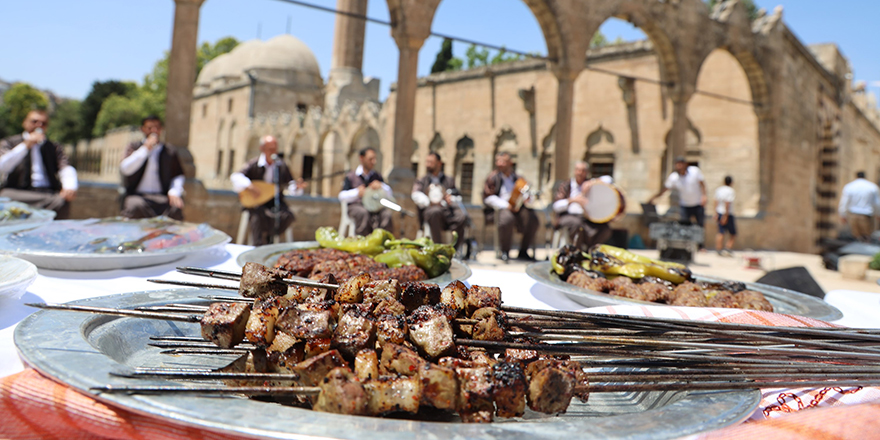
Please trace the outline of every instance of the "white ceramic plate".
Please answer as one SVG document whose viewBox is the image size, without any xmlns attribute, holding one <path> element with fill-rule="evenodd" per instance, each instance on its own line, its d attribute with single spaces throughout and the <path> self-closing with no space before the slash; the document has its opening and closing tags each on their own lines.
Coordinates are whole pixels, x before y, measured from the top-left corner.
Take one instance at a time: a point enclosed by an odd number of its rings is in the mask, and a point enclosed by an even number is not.
<svg viewBox="0 0 880 440">
<path fill-rule="evenodd" d="M 3 254 L 0 258 L 0 299 L 6 298 L 15 300 L 21 297 L 36 278 L 38 274 L 37 267 L 33 264 L 27 261 Z"/>
</svg>

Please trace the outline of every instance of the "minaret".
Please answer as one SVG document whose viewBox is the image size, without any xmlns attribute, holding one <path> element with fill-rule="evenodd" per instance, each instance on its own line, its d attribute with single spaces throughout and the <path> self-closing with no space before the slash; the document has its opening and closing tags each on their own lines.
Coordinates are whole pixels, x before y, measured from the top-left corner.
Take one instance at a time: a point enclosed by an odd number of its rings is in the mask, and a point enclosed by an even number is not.
<svg viewBox="0 0 880 440">
<path fill-rule="evenodd" d="M 368 100 L 378 100 L 379 83 L 377 79 L 372 79 L 365 84 L 362 73 L 366 20 L 341 14 L 337 14 L 336 17 L 332 63 L 325 92 L 325 108 L 341 107 L 346 101 L 354 101 L 358 103 Z M 365 16 L 367 12 L 367 0 L 337 0 L 337 10 L 354 14 Z"/>
</svg>

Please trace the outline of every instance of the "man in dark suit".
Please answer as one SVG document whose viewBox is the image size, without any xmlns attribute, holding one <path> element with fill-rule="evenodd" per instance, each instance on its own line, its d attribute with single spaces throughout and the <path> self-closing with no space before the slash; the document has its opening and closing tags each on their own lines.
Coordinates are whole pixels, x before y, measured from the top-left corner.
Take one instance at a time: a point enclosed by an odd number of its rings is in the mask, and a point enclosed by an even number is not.
<svg viewBox="0 0 880 440">
<path fill-rule="evenodd" d="M 303 181 L 295 182 L 288 166 L 282 159 L 277 156 L 278 147 L 277 140 L 272 136 L 264 136 L 260 141 L 260 155 L 250 161 L 240 170 L 230 176 L 233 188 L 238 194 L 246 190 L 257 197 L 262 193 L 252 182 L 261 181 L 278 184 L 295 194 L 301 194 L 306 185 Z M 288 228 L 294 221 L 295 217 L 281 196 L 276 214 L 274 197 L 263 205 L 248 209 L 249 213 L 249 229 L 251 233 L 253 245 L 257 246 L 271 243 L 273 236 L 273 231 L 279 235 Z M 278 216 L 278 227 L 275 231 L 275 220 Z"/>
<path fill-rule="evenodd" d="M 6 175 L 0 195 L 39 208 L 55 210 L 57 219 L 65 219 L 69 217 L 70 206 L 69 202 L 74 199 L 78 186 L 76 170 L 68 164 L 68 159 L 61 146 L 48 140 L 44 132 L 49 122 L 48 113 L 44 110 L 32 110 L 27 115 L 22 125 L 24 129 L 23 133 L 0 140 L 0 174 Z"/>
<path fill-rule="evenodd" d="M 127 146 L 120 164 L 120 170 L 123 176 L 123 184 L 125 188 L 125 195 L 121 216 L 128 218 L 148 218 L 163 215 L 178 220 L 183 220 L 183 188 L 185 177 L 176 149 L 160 140 L 163 128 L 161 120 L 155 116 L 148 116 L 142 120 L 141 130 L 144 135 L 143 141 L 133 142 Z"/>
<path fill-rule="evenodd" d="M 460 210 L 452 199 L 449 190 L 455 190 L 455 184 L 454 179 L 443 172 L 443 163 L 438 153 L 432 152 L 427 155 L 425 163 L 427 174 L 414 183 L 411 198 L 419 208 L 419 216 L 421 220 L 429 225 L 433 241 L 439 244 L 442 240 L 442 233 L 446 230 L 452 230 L 458 233 L 459 240 L 464 240 L 464 227 L 468 216 Z"/>
<path fill-rule="evenodd" d="M 495 155 L 495 164 L 496 168 L 487 178 L 484 187 L 483 194 L 484 204 L 499 213 L 498 231 L 501 251 L 500 259 L 506 262 L 509 258 L 509 252 L 511 248 L 514 229 L 522 232 L 523 236 L 517 260 L 534 261 L 534 257 L 528 255 L 527 251 L 535 237 L 539 225 L 537 216 L 534 211 L 519 203 L 514 203 L 520 209 L 511 209 L 510 199 L 517 181 L 521 177 L 514 172 L 512 159 L 510 153 L 502 152 Z"/>
<path fill-rule="evenodd" d="M 388 198 L 392 198 L 392 190 L 384 181 L 381 175 L 374 170 L 377 158 L 375 148 L 367 147 L 359 151 L 360 164 L 357 169 L 346 174 L 342 190 L 338 196 L 339 200 L 348 203 L 348 214 L 354 222 L 357 235 L 367 235 L 377 228 L 390 230 L 392 226 L 392 216 L 389 210 L 383 208 L 376 212 L 370 212 L 362 205 L 362 198 L 367 189 L 383 192 Z"/>
</svg>

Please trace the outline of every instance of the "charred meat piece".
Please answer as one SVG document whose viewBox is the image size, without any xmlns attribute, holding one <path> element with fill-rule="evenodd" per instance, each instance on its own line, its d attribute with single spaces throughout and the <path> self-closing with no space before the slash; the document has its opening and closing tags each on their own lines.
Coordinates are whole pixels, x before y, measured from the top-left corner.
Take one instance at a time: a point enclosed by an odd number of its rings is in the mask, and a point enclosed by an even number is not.
<svg viewBox="0 0 880 440">
<path fill-rule="evenodd" d="M 333 305 L 329 301 L 324 303 L 308 303 L 300 304 L 283 309 L 280 313 L 275 325 L 281 330 L 286 332 L 295 337 L 302 339 L 329 338 L 333 336 Z"/>
<path fill-rule="evenodd" d="M 507 362 L 519 362 L 525 365 L 535 361 L 539 358 L 538 352 L 533 350 L 521 349 L 506 349 L 504 359 Z M 528 343 L 529 341 L 518 337 L 514 342 L 523 343 Z"/>
<path fill-rule="evenodd" d="M 340 367 L 348 368 L 348 364 L 343 358 L 337 350 L 331 350 L 326 352 L 305 360 L 297 364 L 292 370 L 300 375 L 300 379 L 299 383 L 304 386 L 313 386 L 318 385 L 329 372 L 335 368 Z"/>
<path fill-rule="evenodd" d="M 609 289 L 609 282 L 606 278 L 590 276 L 589 272 L 581 271 L 572 271 L 566 281 L 568 283 L 578 287 L 599 292 L 607 292 Z"/>
<path fill-rule="evenodd" d="M 740 308 L 762 311 L 773 312 L 773 305 L 759 292 L 748 290 L 744 290 L 735 294 L 739 304 Z"/>
<path fill-rule="evenodd" d="M 728 291 L 732 293 L 738 293 L 742 291 L 747 290 L 745 283 L 738 281 L 727 280 L 722 282 L 697 282 L 696 284 L 700 286 L 703 290 L 708 291 Z"/>
<path fill-rule="evenodd" d="M 336 291 L 334 295 L 334 300 L 340 303 L 359 303 L 363 301 L 363 289 L 371 280 L 370 274 L 365 273 L 361 273 L 350 278 L 341 285 Z"/>
<path fill-rule="evenodd" d="M 348 358 L 353 359 L 358 352 L 366 348 L 371 348 L 375 345 L 376 337 L 376 323 L 374 318 L 366 311 L 355 308 L 350 308 L 339 320 L 333 334 L 332 345 Z"/>
<path fill-rule="evenodd" d="M 358 415 L 366 415 L 369 398 L 363 385 L 348 368 L 336 367 L 319 383 L 320 391 L 316 402 L 312 408 L 317 411 L 341 414 Z"/>
<path fill-rule="evenodd" d="M 375 350 L 369 349 L 363 349 L 356 354 L 354 363 L 356 376 L 361 380 L 365 380 L 374 379 L 379 377 L 378 356 Z"/>
<path fill-rule="evenodd" d="M 376 415 L 397 412 L 417 413 L 421 399 L 421 383 L 418 377 L 399 376 L 392 378 L 371 380 L 364 383 L 364 387 L 369 397 L 367 408 L 368 413 Z"/>
<path fill-rule="evenodd" d="M 502 304 L 500 287 L 487 287 L 474 285 L 468 290 L 467 299 L 467 313 L 470 317 L 476 310 L 487 307 L 500 309 Z"/>
<path fill-rule="evenodd" d="M 519 363 L 503 362 L 498 362 L 491 367 L 491 372 L 494 385 L 492 389 L 492 395 L 495 403 L 498 417 L 518 417 L 524 414 L 526 402 L 526 393 L 528 386 L 524 370 Z"/>
<path fill-rule="evenodd" d="M 397 279 L 389 279 L 391 280 L 372 281 L 366 284 L 366 285 L 363 289 L 363 303 L 378 303 L 384 300 L 392 300 L 396 301 L 400 299 L 401 287 Z"/>
<path fill-rule="evenodd" d="M 637 285 L 639 289 L 644 295 L 646 301 L 655 302 L 662 302 L 666 301 L 671 292 L 670 288 L 664 284 L 647 282 L 643 282 Z"/>
<path fill-rule="evenodd" d="M 401 282 L 414 282 L 427 280 L 428 277 L 424 270 L 414 265 L 407 265 L 395 268 L 382 268 L 372 269 L 370 272 L 374 279 L 395 279 Z"/>
<path fill-rule="evenodd" d="M 376 322 L 377 348 L 383 348 L 388 343 L 400 345 L 404 343 L 408 332 L 408 328 L 405 317 L 402 315 L 382 315 L 378 317 Z"/>
<path fill-rule="evenodd" d="M 287 292 L 287 284 L 282 281 L 286 274 L 282 271 L 270 268 L 257 263 L 249 262 L 243 266 L 240 281 L 239 293 L 244 297 L 253 298 L 266 298 L 274 296 L 284 296 Z"/>
<path fill-rule="evenodd" d="M 467 309 L 467 287 L 460 281 L 456 280 L 444 287 L 441 292 L 440 302 L 445 305 L 461 314 Z"/>
<path fill-rule="evenodd" d="M 440 302 L 441 291 L 436 284 L 430 284 L 419 282 L 407 282 L 402 285 L 400 300 L 408 313 L 424 305 L 433 305 Z"/>
<path fill-rule="evenodd" d="M 347 252 L 339 250 L 326 248 L 319 248 L 317 249 L 303 249 L 287 252 L 280 256 L 276 262 L 275 266 L 288 271 L 298 276 L 307 277 L 311 275 L 315 265 L 322 261 L 343 259 L 351 255 Z"/>
<path fill-rule="evenodd" d="M 636 285 L 631 278 L 624 276 L 618 276 L 609 282 L 612 287 L 610 288 L 615 288 L 627 286 L 631 286 Z"/>
<path fill-rule="evenodd" d="M 202 337 L 206 340 L 214 343 L 222 348 L 231 348 L 244 340 L 247 321 L 250 315 L 250 305 L 245 303 L 212 303 L 207 311 L 200 320 Z"/>
<path fill-rule="evenodd" d="M 535 411 L 548 414 L 560 414 L 566 411 L 572 399 L 577 379 L 574 372 L 556 362 L 548 362 L 543 364 L 541 369 L 536 367 L 542 362 L 538 361 L 529 365 L 529 383 L 527 399 L 529 407 Z"/>
<path fill-rule="evenodd" d="M 421 382 L 422 390 L 422 403 L 439 409 L 450 410 L 455 410 L 459 394 L 459 388 L 457 376 L 453 369 L 430 363 L 425 363 L 418 371 L 418 375 Z"/>
<path fill-rule="evenodd" d="M 460 391 L 458 402 L 458 411 L 464 421 L 471 422 L 491 422 L 494 414 L 493 393 L 493 377 L 490 367 L 475 367 L 473 368 L 454 368 L 459 382 Z"/>
<path fill-rule="evenodd" d="M 709 297 L 708 304 L 709 307 L 727 308 L 740 308 L 735 294 L 727 291 L 712 291 L 707 296 Z"/>
<path fill-rule="evenodd" d="M 246 325 L 245 336 L 247 340 L 262 348 L 268 347 L 273 341 L 275 337 L 275 323 L 282 307 L 286 307 L 288 301 L 283 297 L 273 297 L 264 299 L 256 299 L 251 309 L 250 315 Z"/>
<path fill-rule="evenodd" d="M 304 350 L 305 344 L 296 338 L 284 332 L 276 332 L 275 338 L 267 350 L 268 360 L 270 366 L 270 370 L 277 372 L 292 372 L 294 366 L 305 359 L 305 352 Z"/>
<path fill-rule="evenodd" d="M 393 344 L 389 343 L 384 346 L 382 352 L 380 360 L 380 374 L 389 374 L 394 373 L 409 376 L 417 375 L 420 368 L 428 362 L 423 359 L 414 351 L 401 345 Z"/>
<path fill-rule="evenodd" d="M 608 293 L 612 295 L 640 301 L 648 301 L 647 295 L 636 285 L 632 283 L 626 283 L 628 284 L 618 285 L 613 287 Z"/>
<path fill-rule="evenodd" d="M 376 304 L 373 312 L 374 316 L 381 316 L 385 315 L 402 316 L 407 312 L 403 304 L 396 300 L 392 299 L 383 299 Z"/>
<path fill-rule="evenodd" d="M 471 318 L 477 320 L 472 329 L 472 338 L 476 340 L 496 341 L 500 341 L 504 340 L 508 330 L 507 317 L 505 313 L 497 309 L 488 307 L 477 310 Z"/>
<path fill-rule="evenodd" d="M 449 310 L 442 303 L 434 306 L 421 306 L 406 319 L 409 327 L 409 340 L 423 353 L 430 359 L 437 359 L 443 356 L 454 354 L 455 350 L 452 327 L 449 315 Z"/>
<path fill-rule="evenodd" d="M 670 305 L 700 307 L 704 307 L 708 306 L 708 300 L 705 293 L 698 285 L 689 282 L 685 282 L 676 287 L 670 295 L 667 301 Z"/>
<path fill-rule="evenodd" d="M 468 352 L 468 360 L 472 362 L 474 366 L 492 366 L 497 362 L 493 356 L 486 351 L 482 349 L 472 350 Z"/>
<path fill-rule="evenodd" d="M 268 361 L 265 350 L 256 349 L 248 352 L 248 354 L 240 357 L 235 361 L 225 367 L 218 369 L 221 372 L 246 372 L 265 373 L 271 371 L 271 366 Z M 223 379 L 223 382 L 229 386 L 263 386 L 265 382 L 256 380 Z"/>
</svg>

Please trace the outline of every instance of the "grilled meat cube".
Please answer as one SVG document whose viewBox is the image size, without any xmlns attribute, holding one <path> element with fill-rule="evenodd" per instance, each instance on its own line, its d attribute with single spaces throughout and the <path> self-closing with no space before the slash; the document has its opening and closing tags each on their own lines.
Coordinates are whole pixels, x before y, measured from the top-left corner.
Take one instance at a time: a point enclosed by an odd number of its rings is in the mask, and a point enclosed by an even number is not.
<svg viewBox="0 0 880 440">
<path fill-rule="evenodd" d="M 472 338 L 476 340 L 496 341 L 500 341 L 504 340 L 508 329 L 506 315 L 498 309 L 488 307 L 476 310 L 471 318 L 477 320 L 477 323 L 473 325 L 472 332 Z"/>
<path fill-rule="evenodd" d="M 576 376 L 570 369 L 551 363 L 544 368 L 539 369 L 530 375 L 527 399 L 529 407 L 535 411 L 548 414 L 560 414 L 566 411 L 574 394 L 574 390 L 576 383 Z M 530 364 L 530 367 L 538 363 Z"/>
<path fill-rule="evenodd" d="M 705 293 L 694 291 L 683 291 L 674 295 L 668 303 L 675 306 L 702 307 L 708 307 L 708 300 Z"/>
<path fill-rule="evenodd" d="M 422 403 L 439 409 L 450 410 L 455 410 L 459 394 L 459 389 L 458 380 L 455 371 L 451 368 L 441 366 L 429 363 L 425 363 L 418 371 L 418 375 L 422 386 Z"/>
<path fill-rule="evenodd" d="M 363 303 L 379 303 L 380 301 L 388 299 L 397 301 L 400 297 L 401 286 L 398 280 L 394 279 L 382 280 L 368 282 L 363 291 Z"/>
<path fill-rule="evenodd" d="M 433 305 L 439 303 L 441 293 L 438 285 L 419 282 L 407 282 L 402 285 L 400 301 L 404 306 L 407 312 L 411 312 L 416 309 L 424 305 Z"/>
<path fill-rule="evenodd" d="M 376 339 L 376 326 L 375 319 L 367 312 L 353 307 L 352 309 L 344 313 L 339 320 L 335 329 L 332 341 L 333 346 L 349 359 L 353 359 L 360 350 L 373 347 Z"/>
<path fill-rule="evenodd" d="M 469 317 L 477 310 L 482 308 L 489 307 L 500 309 L 502 304 L 501 297 L 501 290 L 497 287 L 487 287 L 474 285 L 468 290 L 467 299 L 467 313 Z"/>
<path fill-rule="evenodd" d="M 421 383 L 418 377 L 399 376 L 394 378 L 369 380 L 364 383 L 364 387 L 369 397 L 367 408 L 367 413 L 375 415 L 396 412 L 402 412 L 417 413 L 421 399 Z"/>
<path fill-rule="evenodd" d="M 217 370 L 220 372 L 230 372 L 265 373 L 271 371 L 271 366 L 268 361 L 265 350 L 255 349 L 240 357 L 228 365 Z M 223 382 L 228 386 L 262 386 L 265 382 L 257 380 L 223 379 Z"/>
<path fill-rule="evenodd" d="M 492 391 L 493 387 L 491 370 L 490 367 L 476 367 L 472 368 L 454 368 L 458 378 L 460 391 L 458 402 L 458 410 L 464 419 L 465 414 L 470 414 L 482 411 L 489 411 L 490 415 L 488 421 L 491 421 L 491 416 L 494 412 L 494 406 L 492 402 Z M 483 421 L 478 419 L 472 421 Z"/>
<path fill-rule="evenodd" d="M 377 347 L 381 349 L 388 343 L 401 345 L 406 341 L 406 337 L 408 330 L 405 317 L 401 315 L 382 315 L 377 318 L 376 326 Z"/>
<path fill-rule="evenodd" d="M 505 352 L 504 360 L 508 362 L 519 362 L 526 365 L 537 360 L 539 356 L 537 351 L 524 349 L 506 349 Z M 523 343 L 530 342 L 524 339 L 520 338 L 514 340 L 514 342 Z"/>
<path fill-rule="evenodd" d="M 497 361 L 488 352 L 483 349 L 472 349 L 468 354 L 468 359 L 472 362 L 474 366 L 490 366 L 494 365 Z"/>
<path fill-rule="evenodd" d="M 334 295 L 334 300 L 341 303 L 359 303 L 363 301 L 364 295 L 363 289 L 371 280 L 370 274 L 365 273 L 361 273 L 350 278 L 341 285 L 336 291 Z"/>
<path fill-rule="evenodd" d="M 312 409 L 323 412 L 354 415 L 366 415 L 369 398 L 363 386 L 348 368 L 336 367 L 320 382 L 319 386 L 321 391 Z"/>
<path fill-rule="evenodd" d="M 362 380 L 374 379 L 379 377 L 379 369 L 378 356 L 375 350 L 369 349 L 363 349 L 356 354 L 354 363 L 356 376 Z"/>
<path fill-rule="evenodd" d="M 417 375 L 420 368 L 427 362 L 423 359 L 414 351 L 401 345 L 388 343 L 383 347 L 380 362 L 380 375 L 385 375 L 395 373 L 402 375 L 409 376 Z"/>
<path fill-rule="evenodd" d="M 201 331 L 202 337 L 206 340 L 214 343 L 222 348 L 231 348 L 243 341 L 247 322 L 250 315 L 250 305 L 245 303 L 212 303 L 201 319 Z"/>
<path fill-rule="evenodd" d="M 462 411 L 459 411 L 459 415 L 463 423 L 489 423 L 493 422 L 494 416 L 494 407 L 491 406 L 491 402 L 483 404 L 483 409 Z"/>
<path fill-rule="evenodd" d="M 447 308 L 439 304 L 435 306 L 421 306 L 406 319 L 409 326 L 409 340 L 415 345 L 430 359 L 436 359 L 454 353 L 455 347 L 452 328 Z"/>
<path fill-rule="evenodd" d="M 250 315 L 246 325 L 245 336 L 247 340 L 262 348 L 268 347 L 272 342 L 275 336 L 275 323 L 280 312 L 280 308 L 285 307 L 288 301 L 283 297 L 272 297 L 264 299 L 256 299 L 251 309 Z"/>
<path fill-rule="evenodd" d="M 321 261 L 330 260 L 338 260 L 346 258 L 351 255 L 347 252 L 339 250 L 327 248 L 318 248 L 316 249 L 300 249 L 284 253 L 278 259 L 275 264 L 276 268 L 281 268 L 299 276 L 307 277 L 312 273 L 315 265 Z"/>
<path fill-rule="evenodd" d="M 305 341 L 304 348 L 304 354 L 305 358 L 310 358 L 321 354 L 330 351 L 332 342 L 332 339 L 328 338 L 316 338 Z"/>
<path fill-rule="evenodd" d="M 631 278 L 624 276 L 619 276 L 610 281 L 612 288 L 627 286 L 632 286 L 635 284 Z"/>
<path fill-rule="evenodd" d="M 739 308 L 739 306 L 736 295 L 727 291 L 712 291 L 707 296 L 709 297 L 708 304 L 709 307 L 729 308 Z"/>
<path fill-rule="evenodd" d="M 575 270 L 570 274 L 566 280 L 567 283 L 574 285 L 578 287 L 598 292 L 606 292 L 609 290 L 610 284 L 608 280 L 602 277 L 591 276 L 591 273 L 580 270 Z"/>
<path fill-rule="evenodd" d="M 294 284 L 287 285 L 287 292 L 283 297 L 287 299 L 296 303 L 306 302 L 307 300 L 312 294 L 315 289 L 310 287 L 303 286 Z"/>
<path fill-rule="evenodd" d="M 403 304 L 396 300 L 392 299 L 383 299 L 378 302 L 375 306 L 373 312 L 374 316 L 391 315 L 397 316 L 401 316 L 405 314 L 406 310 Z"/>
<path fill-rule="evenodd" d="M 476 366 L 474 362 L 470 360 L 453 357 L 444 357 L 437 360 L 437 365 L 455 369 L 456 368 L 472 368 Z"/>
<path fill-rule="evenodd" d="M 643 293 L 646 301 L 655 302 L 663 302 L 667 300 L 671 292 L 670 288 L 664 284 L 648 282 L 643 282 L 637 285 L 638 289 Z"/>
<path fill-rule="evenodd" d="M 284 296 L 287 292 L 287 284 L 283 282 L 285 272 L 267 267 L 257 263 L 249 262 L 242 267 L 242 274 L 240 280 L 239 292 L 242 296 L 252 298 L 265 298 L 273 296 Z"/>
<path fill-rule="evenodd" d="M 304 386 L 314 386 L 320 383 L 327 374 L 335 368 L 340 367 L 348 368 L 348 364 L 343 358 L 338 351 L 334 350 L 326 352 L 305 360 L 297 364 L 292 370 L 296 373 L 300 375 L 299 383 Z"/>
<path fill-rule="evenodd" d="M 294 366 L 305 359 L 305 352 L 304 350 L 305 344 L 296 338 L 284 332 L 277 332 L 274 340 L 267 350 L 266 350 L 271 371 L 280 372 L 291 372 Z"/>
<path fill-rule="evenodd" d="M 631 299 L 641 301 L 649 301 L 648 296 L 636 285 L 632 283 L 622 283 L 613 287 L 608 293 L 612 295 Z"/>
<path fill-rule="evenodd" d="M 333 304 L 326 302 L 324 303 L 305 303 L 286 308 L 281 311 L 276 322 L 277 328 L 301 339 L 329 338 L 333 335 Z"/>
<path fill-rule="evenodd" d="M 460 281 L 456 280 L 444 287 L 441 292 L 440 302 L 457 311 L 459 314 L 464 313 L 467 307 L 467 287 Z"/>
<path fill-rule="evenodd" d="M 762 311 L 773 312 L 773 305 L 759 292 L 748 290 L 743 290 L 735 294 L 740 307 L 741 308 Z"/>
<path fill-rule="evenodd" d="M 497 410 L 497 415 L 501 417 L 518 417 L 524 414 L 526 402 L 526 393 L 528 386 L 524 370 L 519 363 L 503 362 L 498 362 L 491 367 L 491 372 L 494 384 L 492 390 L 492 394 Z"/>
</svg>

